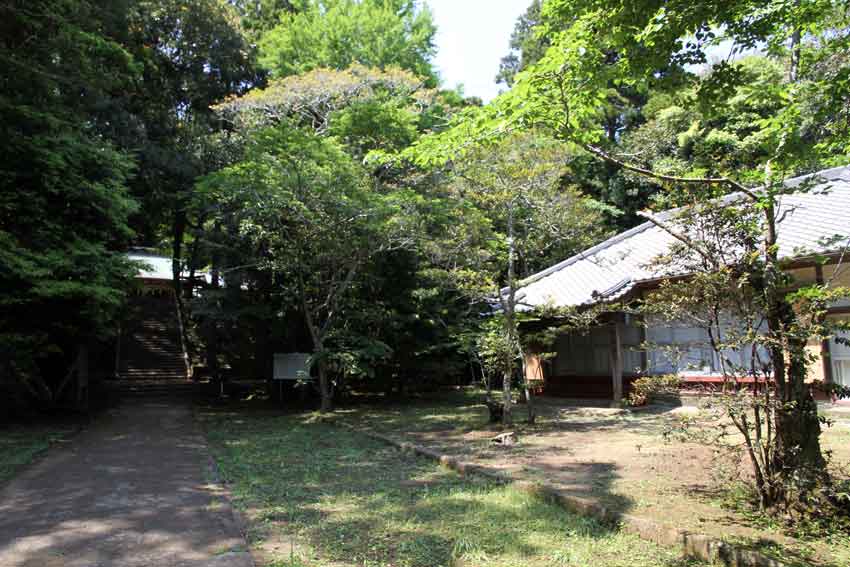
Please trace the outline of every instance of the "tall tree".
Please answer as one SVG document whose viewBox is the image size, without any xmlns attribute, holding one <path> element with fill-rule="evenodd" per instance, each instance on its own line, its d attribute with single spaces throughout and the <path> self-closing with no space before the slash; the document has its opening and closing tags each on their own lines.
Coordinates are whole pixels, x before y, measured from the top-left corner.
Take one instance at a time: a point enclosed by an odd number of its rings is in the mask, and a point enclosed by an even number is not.
<svg viewBox="0 0 850 567">
<path fill-rule="evenodd" d="M 404 241 L 391 237 L 395 205 L 374 191 L 355 162 L 333 141 L 283 123 L 257 132 L 244 160 L 207 177 L 202 184 L 202 190 L 215 201 L 238 200 L 236 212 L 240 230 L 254 242 L 263 244 L 267 251 L 261 267 L 270 271 L 291 290 L 294 306 L 301 312 L 312 340 L 314 363 L 318 370 L 323 411 L 332 408 L 332 384 L 328 366 L 334 354 L 334 339 L 338 342 L 344 321 L 342 316 L 354 285 L 364 269 L 376 254 L 402 245 Z"/>
<path fill-rule="evenodd" d="M 492 329 L 479 343 L 482 356 L 491 370 L 501 373 L 503 388 L 502 422 L 509 424 L 512 420 L 512 383 L 524 358 L 519 332 L 520 312 L 528 310 L 517 293 L 522 278 L 543 267 L 555 257 L 581 249 L 598 240 L 604 231 L 601 215 L 604 207 L 560 182 L 569 154 L 567 147 L 540 132 L 513 135 L 498 143 L 469 148 L 452 166 L 454 179 L 449 190 L 453 198 L 471 206 L 465 213 L 464 226 L 446 233 L 441 264 L 448 266 L 457 286 L 477 305 L 499 304 L 494 314 L 501 324 L 499 329 Z M 523 372 L 523 382 L 531 423 L 535 418 L 530 387 Z M 420 164 L 428 165 L 427 157 L 423 155 Z M 418 159 L 415 150 L 407 154 Z"/>
<path fill-rule="evenodd" d="M 538 33 L 537 26 L 542 23 L 541 14 L 542 0 L 532 0 L 525 13 L 520 16 L 515 24 L 510 40 L 510 52 L 501 59 L 498 73 L 496 77 L 497 83 L 503 83 L 509 87 L 513 85 L 514 80 L 517 74 L 538 61 L 544 54 L 549 45 L 548 36 Z"/>
<path fill-rule="evenodd" d="M 120 142 L 137 154 L 140 162 L 139 174 L 131 185 L 132 192 L 142 203 L 143 212 L 131 220 L 142 244 L 150 245 L 171 244 L 174 261 L 175 285 L 179 286 L 179 274 L 183 253 L 183 242 L 187 228 L 186 213 L 195 179 L 209 171 L 210 162 L 215 162 L 214 149 L 205 138 L 219 126 L 210 107 L 230 95 L 244 92 L 260 79 L 255 68 L 254 53 L 244 35 L 236 9 L 225 0 L 198 0 L 189 8 L 180 0 L 135 0 L 129 3 L 125 18 L 126 31 L 120 37 L 143 70 L 142 77 L 126 95 L 125 107 L 133 118 L 135 127 L 125 132 Z"/>
<path fill-rule="evenodd" d="M 102 120 L 101 108 L 108 106 L 130 86 L 138 69 L 125 49 L 110 37 L 109 21 L 117 14 L 85 0 L 6 1 L 0 7 L 0 126 L 2 137 L 0 156 L 0 326 L 0 383 L 21 385 L 43 402 L 54 403 L 60 398 L 72 375 L 68 371 L 80 346 L 108 334 L 132 272 L 121 251 L 132 236 L 127 218 L 136 208 L 125 187 L 133 168 L 132 160 L 108 140 L 109 124 Z"/>
<path fill-rule="evenodd" d="M 449 95 L 424 88 L 421 80 L 409 72 L 396 69 L 385 71 L 354 65 L 344 70 L 317 69 L 300 75 L 272 80 L 267 87 L 215 106 L 220 115 L 231 127 L 230 140 L 246 142 L 252 156 L 258 151 L 258 133 L 272 127 L 289 130 L 300 126 L 342 153 L 320 154 L 327 167 L 341 167 L 330 163 L 331 156 L 343 156 L 359 165 L 350 165 L 377 196 L 403 204 L 406 230 L 419 230 L 419 225 L 443 226 L 439 208 L 427 194 L 433 185 L 397 169 L 361 165 L 367 153 L 388 152 L 406 146 L 425 129 L 433 127 L 458 101 Z M 413 381 L 402 375 L 400 368 L 415 370 L 426 366 L 423 353 L 442 344 L 452 350 L 445 330 L 458 312 L 437 303 L 442 291 L 430 276 L 418 274 L 428 264 L 419 250 L 406 247 L 401 250 L 385 250 L 369 256 L 346 287 L 345 301 L 332 317 L 341 323 L 321 339 L 325 343 L 324 368 L 330 382 L 341 383 L 342 379 L 381 378 L 387 389 Z M 269 268 L 261 256 L 273 254 L 266 243 L 250 240 L 240 229 L 242 215 L 256 205 L 242 193 L 243 199 L 203 198 L 196 203 L 194 217 L 206 224 L 193 241 L 201 245 L 199 259 L 214 257 L 208 250 L 217 249 L 215 269 L 242 281 L 216 294 L 206 291 L 197 311 L 208 321 L 217 317 L 223 328 L 242 313 L 255 312 L 253 297 L 259 293 L 269 300 L 267 320 L 278 329 L 277 314 L 282 313 L 292 322 L 304 311 L 302 303 L 279 304 L 280 285 L 296 286 L 293 279 L 284 277 L 284 271 Z M 439 337 L 429 348 L 418 342 L 420 336 Z M 325 196 L 329 204 L 333 199 L 346 200 L 344 191 Z M 244 309 L 240 305 L 238 289 L 246 287 Z M 309 344 L 288 344 L 289 348 L 309 348 Z M 254 267 L 266 265 L 263 279 Z M 312 319 L 321 319 L 321 314 L 311 313 Z M 227 294 L 228 302 L 216 299 Z M 236 157 L 239 164 L 247 157 Z M 422 220 L 415 219 L 424 210 Z"/>
<path fill-rule="evenodd" d="M 843 128 L 818 130 L 825 138 L 806 137 L 807 116 L 802 113 L 812 95 L 840 114 L 844 105 L 834 98 L 831 84 L 809 76 L 812 71 L 801 56 L 807 47 L 846 36 L 846 25 L 835 13 L 846 14 L 847 3 L 823 1 L 792 3 L 782 1 L 702 2 L 619 1 L 603 5 L 585 0 L 552 0 L 544 5 L 544 19 L 556 32 L 544 58 L 519 76 L 511 92 L 497 100 L 493 107 L 482 112 L 460 130 L 432 142 L 432 147 L 462 147 L 464 138 L 503 132 L 517 126 L 547 124 L 563 139 L 571 141 L 606 163 L 649 178 L 667 188 L 689 189 L 692 199 L 703 203 L 733 190 L 742 193 L 758 214 L 759 244 L 757 259 L 743 267 L 741 277 L 758 297 L 767 321 L 772 373 L 780 403 L 771 423 L 777 433 L 778 445 L 772 456 L 781 481 L 765 498 L 768 507 L 784 499 L 803 508 L 825 476 L 819 441 L 820 427 L 816 406 L 806 379 L 805 346 L 793 332 L 802 326 L 787 290 L 778 247 L 779 199 L 802 188 L 781 184 L 782 177 L 811 167 L 823 159 L 822 149 L 839 147 L 846 139 Z M 611 84 L 624 83 L 639 89 L 656 83 L 667 71 L 683 65 L 708 64 L 710 48 L 726 40 L 740 51 L 759 47 L 783 61 L 787 73 L 785 82 L 774 87 L 784 102 L 778 113 L 757 122 L 757 136 L 766 149 L 746 171 L 759 174 L 741 177 L 736 169 L 724 167 L 723 161 L 681 174 L 669 174 L 632 163 L 631 158 L 604 147 L 604 129 L 597 120 L 599 106 L 606 100 Z M 712 65 L 712 71 L 699 84 L 697 101 L 706 109 L 717 109 L 730 102 L 738 85 L 744 84 L 747 69 L 724 60 Z M 755 102 L 766 93 L 752 90 L 743 95 Z"/>
<path fill-rule="evenodd" d="M 277 78 L 300 74 L 318 68 L 345 69 L 355 63 L 383 70 L 398 67 L 424 78 L 430 87 L 436 87 L 438 80 L 431 62 L 434 51 L 434 37 L 436 30 L 429 10 L 414 0 L 308 0 L 294 13 L 282 16 L 280 24 L 264 35 L 260 43 L 262 64 Z"/>
</svg>

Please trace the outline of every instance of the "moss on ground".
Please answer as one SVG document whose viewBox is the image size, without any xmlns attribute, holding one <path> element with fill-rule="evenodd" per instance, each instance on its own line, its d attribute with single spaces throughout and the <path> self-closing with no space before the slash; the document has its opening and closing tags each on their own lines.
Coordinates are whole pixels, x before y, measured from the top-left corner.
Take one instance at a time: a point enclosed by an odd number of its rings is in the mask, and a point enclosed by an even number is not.
<svg viewBox="0 0 850 567">
<path fill-rule="evenodd" d="M 69 436 L 79 428 L 71 425 L 39 424 L 24 425 L 16 424 L 0 426 L 0 484 L 4 483 L 13 477 L 24 467 L 29 464 L 50 447 L 51 444 Z"/>
</svg>

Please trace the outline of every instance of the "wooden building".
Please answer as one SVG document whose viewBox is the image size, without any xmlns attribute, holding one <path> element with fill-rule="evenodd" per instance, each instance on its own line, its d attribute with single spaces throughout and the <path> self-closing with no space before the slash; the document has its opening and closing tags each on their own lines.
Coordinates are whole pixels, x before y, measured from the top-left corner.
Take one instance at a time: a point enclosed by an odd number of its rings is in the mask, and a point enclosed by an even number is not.
<svg viewBox="0 0 850 567">
<path fill-rule="evenodd" d="M 723 382 L 719 361 L 703 328 L 649 320 L 640 322 L 634 315 L 616 311 L 613 306 L 639 299 L 665 279 L 688 277 L 683 273 L 661 273 L 653 260 L 670 250 L 675 238 L 653 223 L 648 222 L 622 233 L 526 279 L 517 295 L 524 309 L 549 305 L 581 308 L 601 304 L 612 304 L 612 310 L 604 313 L 596 327 L 559 336 L 550 348 L 556 355 L 544 361 L 533 354 L 528 354 L 526 368 L 531 379 L 544 379 L 544 393 L 557 396 L 618 399 L 626 392 L 635 378 L 644 375 L 678 373 L 686 387 Z M 791 186 L 805 182 L 816 186 L 806 191 L 782 196 L 779 214 L 780 256 L 797 285 L 828 281 L 834 285 L 850 286 L 850 252 L 847 248 L 850 235 L 850 165 L 786 181 Z M 850 386 L 850 347 L 834 339 L 808 345 L 817 360 L 810 370 L 810 379 Z M 829 307 L 829 318 L 850 318 L 850 300 L 842 300 Z M 645 350 L 640 346 L 646 343 L 660 346 L 655 350 Z M 659 216 L 672 219 L 672 211 Z M 826 265 L 815 259 L 827 258 Z"/>
</svg>

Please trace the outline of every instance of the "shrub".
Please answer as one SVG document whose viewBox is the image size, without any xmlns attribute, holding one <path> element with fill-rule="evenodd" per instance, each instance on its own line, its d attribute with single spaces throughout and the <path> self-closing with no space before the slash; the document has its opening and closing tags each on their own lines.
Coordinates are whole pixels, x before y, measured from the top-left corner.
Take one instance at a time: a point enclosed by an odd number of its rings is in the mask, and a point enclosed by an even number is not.
<svg viewBox="0 0 850 567">
<path fill-rule="evenodd" d="M 646 404 L 660 395 L 677 393 L 681 385 L 681 381 L 680 377 L 674 374 L 666 374 L 664 375 L 653 375 L 641 377 L 634 382 L 628 398 L 628 404 L 631 406 L 641 406 Z"/>
</svg>

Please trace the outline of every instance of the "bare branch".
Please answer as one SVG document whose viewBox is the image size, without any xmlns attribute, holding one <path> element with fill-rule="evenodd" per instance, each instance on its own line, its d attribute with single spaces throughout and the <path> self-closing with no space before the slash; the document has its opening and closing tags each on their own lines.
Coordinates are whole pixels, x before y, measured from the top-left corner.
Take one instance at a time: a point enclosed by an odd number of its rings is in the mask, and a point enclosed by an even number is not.
<svg viewBox="0 0 850 567">
<path fill-rule="evenodd" d="M 712 266 L 716 264 L 711 255 L 695 242 L 683 234 L 654 217 L 651 213 L 644 211 L 638 211 L 637 215 L 648 220 L 650 222 L 663 230 L 696 252 Z"/>
</svg>

